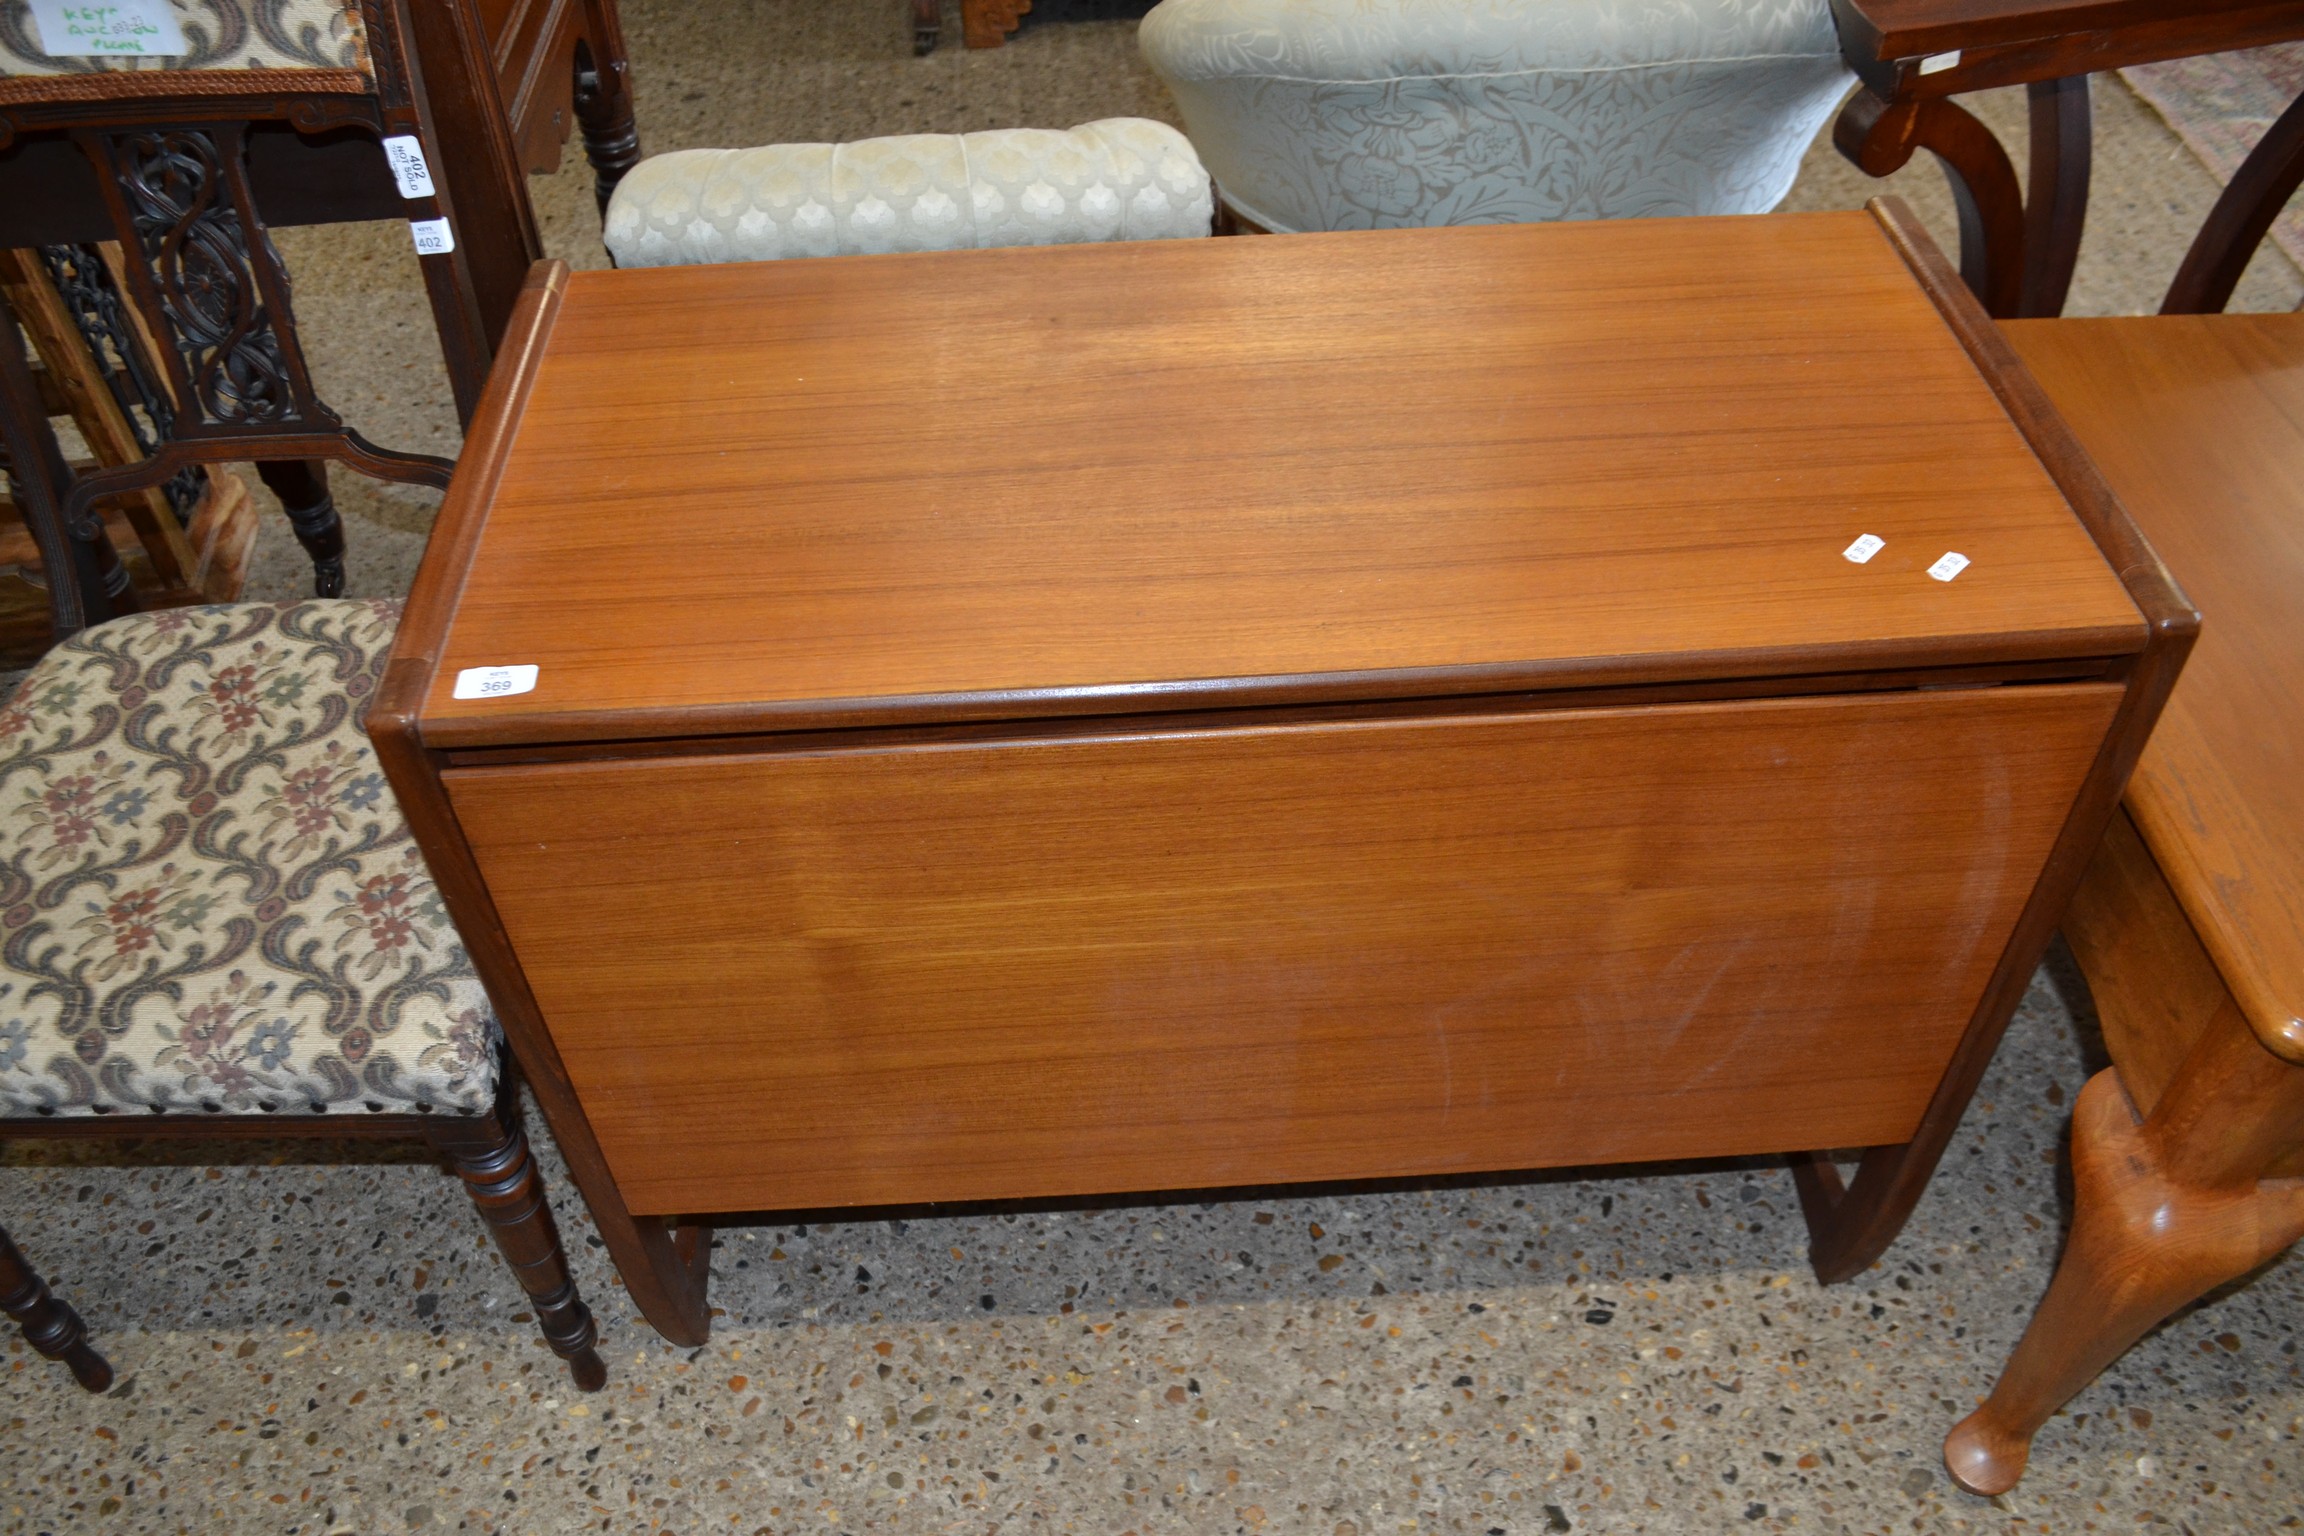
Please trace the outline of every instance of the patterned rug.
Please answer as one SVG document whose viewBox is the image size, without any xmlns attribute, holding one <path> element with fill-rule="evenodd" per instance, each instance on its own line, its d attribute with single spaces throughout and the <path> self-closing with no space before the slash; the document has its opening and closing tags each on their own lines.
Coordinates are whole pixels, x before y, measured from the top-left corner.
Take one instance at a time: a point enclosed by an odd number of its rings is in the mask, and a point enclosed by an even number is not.
<svg viewBox="0 0 2304 1536">
<path fill-rule="evenodd" d="M 2157 110 L 2218 178 L 2228 180 L 2274 119 L 2304 92 L 2304 42 L 2153 64 L 2121 70 L 2124 80 Z M 2304 266 L 2304 205 L 2293 206 L 2273 225 L 2273 238 L 2299 266 Z"/>
</svg>

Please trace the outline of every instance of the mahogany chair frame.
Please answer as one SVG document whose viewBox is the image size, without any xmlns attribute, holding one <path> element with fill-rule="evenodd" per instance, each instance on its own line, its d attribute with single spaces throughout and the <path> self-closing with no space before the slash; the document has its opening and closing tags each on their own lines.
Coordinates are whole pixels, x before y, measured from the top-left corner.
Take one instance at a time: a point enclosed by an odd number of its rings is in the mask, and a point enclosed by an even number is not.
<svg viewBox="0 0 2304 1536">
<path fill-rule="evenodd" d="M 25 417 L 18 394 L 0 398 L 14 478 L 37 483 L 26 500 L 56 502 L 74 541 L 102 563 L 97 502 L 164 482 L 189 467 L 253 458 L 314 560 L 319 595 L 341 593 L 343 534 L 324 476 L 330 459 L 386 480 L 445 487 L 452 460 L 379 448 L 350 427 L 319 397 L 295 331 L 288 274 L 267 233 L 268 224 L 385 217 L 448 221 L 455 248 L 420 259 L 461 421 L 469 421 L 527 268 L 543 251 L 523 178 L 572 113 L 581 125 L 600 205 L 639 156 L 623 43 L 612 0 L 580 0 L 566 40 L 565 108 L 532 70 L 516 122 L 499 88 L 496 63 L 469 1 L 361 0 L 373 77 L 351 69 L 118 72 L 0 80 L 0 152 L 17 149 L 17 175 L 0 188 L 30 186 L 52 195 L 4 199 L 18 206 L 0 216 L 0 246 L 59 245 L 117 239 L 126 255 L 126 297 L 159 347 L 174 416 L 158 449 L 145 460 L 73 478 L 56 474 L 56 456 L 17 441 L 45 433 L 44 417 Z M 56 637 L 133 606 L 123 577 L 104 567 L 100 583 L 52 584 Z M 425 145 L 435 192 L 402 200 L 371 142 L 407 134 Z"/>
<path fill-rule="evenodd" d="M 583 1391 L 598 1391 L 606 1381 L 594 1320 L 577 1291 L 520 1114 L 516 1078 L 507 1061 L 496 1103 L 480 1114 L 406 1113 L 299 1116 L 271 1114 L 114 1114 L 0 1118 L 0 1140 L 23 1139 L 201 1137 L 423 1140 L 458 1174 L 531 1304 L 545 1341 L 569 1366 L 574 1383 Z M 0 1229 L 0 1306 L 21 1325 L 28 1341 L 40 1354 L 64 1362 L 85 1390 L 102 1392 L 113 1378 L 110 1365 L 87 1341 L 85 1325 L 71 1306 L 57 1299 Z"/>
</svg>

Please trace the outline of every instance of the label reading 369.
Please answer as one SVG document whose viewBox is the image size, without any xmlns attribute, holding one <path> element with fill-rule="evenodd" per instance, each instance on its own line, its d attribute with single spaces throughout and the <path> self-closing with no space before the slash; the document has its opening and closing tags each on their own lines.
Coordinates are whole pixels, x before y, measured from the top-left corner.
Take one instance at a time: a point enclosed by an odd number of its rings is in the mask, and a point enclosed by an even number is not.
<svg viewBox="0 0 2304 1536">
<path fill-rule="evenodd" d="M 533 664 L 466 668 L 458 673 L 452 697 L 459 700 L 504 697 L 531 692 L 537 685 L 539 667 Z"/>
</svg>

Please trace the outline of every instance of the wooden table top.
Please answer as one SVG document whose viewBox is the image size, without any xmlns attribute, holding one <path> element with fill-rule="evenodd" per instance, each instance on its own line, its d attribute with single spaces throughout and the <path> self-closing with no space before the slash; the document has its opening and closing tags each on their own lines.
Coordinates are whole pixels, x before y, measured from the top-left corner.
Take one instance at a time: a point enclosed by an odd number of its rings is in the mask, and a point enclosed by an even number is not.
<svg viewBox="0 0 2304 1536">
<path fill-rule="evenodd" d="M 2137 609 L 1871 212 L 1391 231 L 578 273 L 479 421 L 427 563 L 467 561 L 420 715 L 425 741 L 441 747 L 1172 708 L 2129 654 L 2143 644 Z M 468 702 L 449 696 L 460 669 L 525 663 L 541 669 L 533 693 Z M 1949 583 L 1925 574 L 1949 550 L 1973 562 Z M 1887 541 L 1867 565 L 1841 553 L 1864 533 Z"/>
<path fill-rule="evenodd" d="M 2304 29 L 2304 5 L 2292 0 L 2040 0 L 1832 0 L 1843 46 L 1852 56 L 1880 60 L 1911 58 L 1955 50 L 2037 42 L 2081 33 L 2152 29 L 2213 39 L 2238 25 L 2259 28 L 2286 12 Z M 2174 54 L 2198 50 L 2176 47 Z"/>
<path fill-rule="evenodd" d="M 2011 322 L 2003 329 L 2203 615 L 2200 637 L 2131 782 L 2127 803 L 2161 869 L 2250 1022 L 2277 1052 L 2304 1058 L 2304 680 L 2304 313 Z"/>
</svg>

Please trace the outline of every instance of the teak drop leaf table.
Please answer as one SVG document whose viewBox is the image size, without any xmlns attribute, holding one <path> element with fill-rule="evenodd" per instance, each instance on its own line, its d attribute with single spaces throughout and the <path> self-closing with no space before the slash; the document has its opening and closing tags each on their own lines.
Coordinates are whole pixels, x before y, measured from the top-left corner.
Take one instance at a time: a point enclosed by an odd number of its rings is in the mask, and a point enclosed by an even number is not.
<svg viewBox="0 0 2304 1536">
<path fill-rule="evenodd" d="M 704 1218 L 723 1213 L 1082 1195 L 1768 1153 L 1796 1153 L 1818 1273 L 1841 1279 L 1873 1261 L 1917 1200 L 2105 823 L 2192 636 L 2195 616 L 1947 266 L 1896 204 L 1869 213 L 1440 229 L 533 275 L 418 577 L 369 729 L 531 1082 L 637 1304 L 673 1340 L 706 1334 Z M 533 687 L 457 698 L 461 674 L 532 666 Z M 1868 1149 L 1845 1187 L 1826 1149 Z"/>
</svg>

